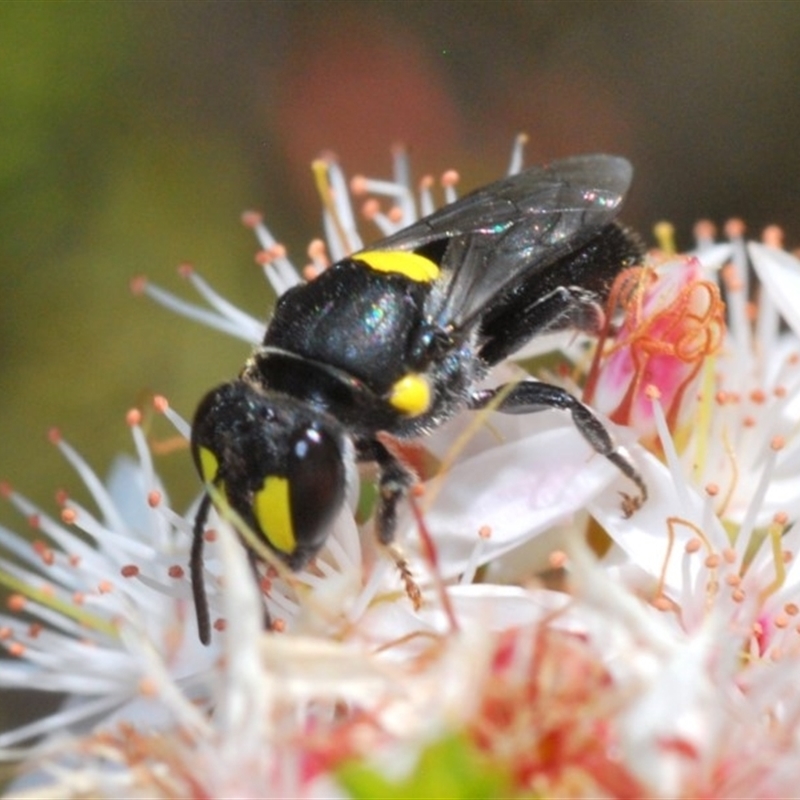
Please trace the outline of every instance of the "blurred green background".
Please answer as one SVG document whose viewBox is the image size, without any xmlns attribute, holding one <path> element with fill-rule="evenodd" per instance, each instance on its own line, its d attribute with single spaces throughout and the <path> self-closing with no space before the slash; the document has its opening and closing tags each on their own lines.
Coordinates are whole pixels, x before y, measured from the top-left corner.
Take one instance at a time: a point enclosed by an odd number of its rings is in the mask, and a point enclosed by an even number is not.
<svg viewBox="0 0 800 800">
<path fill-rule="evenodd" d="M 348 171 L 389 175 L 389 147 L 400 139 L 409 145 L 417 173 L 457 166 L 470 186 L 491 179 L 505 169 L 514 134 L 529 132 L 528 163 L 580 151 L 607 150 L 629 156 L 638 172 L 624 218 L 645 231 L 660 217 L 673 219 L 686 246 L 695 218 L 743 215 L 755 229 L 772 220 L 786 225 L 790 244 L 800 238 L 800 150 L 797 146 L 800 90 L 800 4 L 793 2 L 254 2 L 0 2 L 0 476 L 49 507 L 58 486 L 80 495 L 78 483 L 45 439 L 54 424 L 104 473 L 116 451 L 131 449 L 123 414 L 149 391 L 162 392 L 187 417 L 204 389 L 235 374 L 249 348 L 129 295 L 128 280 L 137 273 L 189 295 L 173 268 L 189 259 L 229 297 L 255 315 L 266 315 L 271 297 L 253 261 L 254 240 L 238 221 L 242 209 L 260 206 L 273 230 L 302 264 L 306 242 L 321 230 L 308 164 L 322 149 L 334 149 Z M 161 462 L 180 508 L 198 485 L 181 451 Z M 0 521 L 21 525 L 4 504 Z"/>
</svg>

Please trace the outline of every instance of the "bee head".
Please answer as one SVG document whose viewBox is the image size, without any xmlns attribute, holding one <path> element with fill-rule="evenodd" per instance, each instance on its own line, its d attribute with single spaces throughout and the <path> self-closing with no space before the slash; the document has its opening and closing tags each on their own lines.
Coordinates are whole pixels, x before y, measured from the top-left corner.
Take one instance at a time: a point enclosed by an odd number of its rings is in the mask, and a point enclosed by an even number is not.
<svg viewBox="0 0 800 800">
<path fill-rule="evenodd" d="M 346 478 L 344 437 L 335 422 L 307 405 L 283 394 L 258 390 L 245 381 L 237 380 L 220 386 L 209 392 L 200 403 L 192 424 L 191 447 L 194 462 L 203 481 L 219 488 L 229 504 L 275 553 L 293 569 L 302 568 L 324 544 L 329 525 L 333 522 L 345 498 Z"/>
</svg>

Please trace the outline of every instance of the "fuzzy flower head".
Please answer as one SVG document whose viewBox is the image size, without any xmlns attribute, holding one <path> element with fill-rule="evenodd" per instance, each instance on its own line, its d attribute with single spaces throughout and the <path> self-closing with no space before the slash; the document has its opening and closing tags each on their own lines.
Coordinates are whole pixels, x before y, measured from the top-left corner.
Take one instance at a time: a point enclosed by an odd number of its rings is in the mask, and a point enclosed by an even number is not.
<svg viewBox="0 0 800 800">
<path fill-rule="evenodd" d="M 679 439 L 685 439 L 688 433 L 687 407 L 693 403 L 706 359 L 718 352 L 724 337 L 724 308 L 716 283 L 707 279 L 698 259 L 670 259 L 662 264 L 627 271 L 619 276 L 609 297 L 608 308 L 622 310 L 622 323 L 607 348 L 603 347 L 605 336 L 601 339 L 595 364 L 584 391 L 584 400 L 595 403 L 615 423 L 632 427 L 639 433 L 641 442 L 651 448 L 657 447 L 657 433 L 652 410 L 652 392 L 657 390 L 671 434 Z"/>
<path fill-rule="evenodd" d="M 30 544 L 10 530 L 0 530 L 3 549 L 15 558 L 1 560 L 0 580 L 11 591 L 2 620 L 0 643 L 13 659 L 2 663 L 0 686 L 66 694 L 71 700 L 51 716 L 0 734 L 0 747 L 7 748 L 29 741 L 32 737 L 91 727 L 98 721 L 146 719 L 155 727 L 171 722 L 171 715 L 154 691 L 160 671 L 167 669 L 182 692 L 202 706 L 207 700 L 214 652 L 202 652 L 185 621 L 193 616 L 190 591 L 185 573 L 187 521 L 171 512 L 140 425 L 141 414 L 132 411 L 127 417 L 139 458 L 122 457 L 116 461 L 107 482 L 102 481 L 74 448 L 53 430 L 50 439 L 73 466 L 93 497 L 97 512 L 84 507 L 62 494 L 60 519 L 54 518 L 7 484 L 3 494 L 30 522 L 37 534 Z"/>
<path fill-rule="evenodd" d="M 67 692 L 65 706 L 33 727 L 4 733 L 4 752 L 40 733 L 46 737 L 27 757 L 42 785 L 29 796 L 268 797 L 757 797 L 792 796 L 800 779 L 800 697 L 796 690 L 800 606 L 795 447 L 800 411 L 791 355 L 797 350 L 797 311 L 791 295 L 800 267 L 789 254 L 729 236 L 724 244 L 703 236 L 689 259 L 652 259 L 642 270 L 624 274 L 614 290 L 599 355 L 584 382 L 583 365 L 593 363 L 586 337 L 537 336 L 535 357 L 551 349 L 569 370 L 544 366 L 543 376 L 578 393 L 582 386 L 616 423 L 608 426 L 631 451 L 649 489 L 649 499 L 626 519 L 617 492 L 631 491 L 612 463 L 596 454 L 563 411 L 514 416 L 490 411 L 455 419 L 421 441 L 398 448 L 422 479 L 398 521 L 412 570 L 403 576 L 375 541 L 370 520 L 376 500 L 369 473 L 345 504 L 317 558 L 295 574 L 270 561 L 222 501 L 209 512 L 202 569 L 213 630 L 210 648 L 199 646 L 187 567 L 198 500 L 184 514 L 172 511 L 136 414 L 129 417 L 138 459 L 103 483 L 58 436 L 57 442 L 93 493 L 99 514 L 67 502 L 58 522 L 8 488 L 5 494 L 28 516 L 35 515 L 47 540 L 30 547 L 9 530 L 0 537 L 23 565 L 2 564 L 18 594 L 0 636 L 16 660 L 0 675 L 9 689 L 26 686 Z M 408 161 L 398 149 L 391 181 L 347 180 L 330 156 L 315 163 L 326 239 L 310 245 L 306 267 L 298 271 L 257 214 L 244 217 L 261 242 L 257 261 L 279 295 L 363 245 L 352 199 L 367 197 L 363 212 L 382 234 L 389 235 L 435 207 L 432 179 L 411 185 Z M 264 323 L 227 303 L 192 267 L 180 269 L 207 304 L 195 306 L 139 278 L 135 288 L 187 316 L 256 345 L 264 337 Z M 747 257 L 765 277 L 757 314 L 725 263 L 741 272 Z M 505 363 L 486 379 L 488 387 L 529 377 L 522 366 Z M 614 541 L 601 562 L 589 548 L 599 524 Z M 190 426 L 160 398 L 158 408 L 187 440 Z M 457 176 L 446 172 L 441 181 L 445 202 L 457 196 Z M 521 169 L 521 142 L 517 142 L 509 172 Z M 410 600 L 406 578 L 417 585 L 419 608 Z M 242 540 L 259 558 L 255 571 Z"/>
<path fill-rule="evenodd" d="M 745 243 L 740 222 L 727 225 L 728 243 L 715 243 L 708 225 L 698 226 L 698 247 L 693 256 L 706 280 L 716 280 L 726 301 L 726 324 L 718 350 L 702 370 L 700 384 L 684 401 L 685 430 L 671 428 L 662 394 L 653 387 L 649 394 L 659 441 L 658 458 L 642 454 L 645 477 L 652 490 L 651 502 L 623 528 L 608 512 L 612 508 L 601 499 L 592 510 L 629 560 L 620 573 L 676 621 L 682 631 L 697 632 L 719 614 L 743 642 L 747 659 L 776 659 L 798 649 L 794 620 L 800 594 L 797 566 L 800 491 L 796 479 L 800 399 L 800 340 L 796 334 L 797 312 L 787 293 L 800 270 L 800 262 L 778 247 L 773 233 L 768 243 Z M 764 279 L 754 291 L 748 285 L 751 268 Z"/>
</svg>

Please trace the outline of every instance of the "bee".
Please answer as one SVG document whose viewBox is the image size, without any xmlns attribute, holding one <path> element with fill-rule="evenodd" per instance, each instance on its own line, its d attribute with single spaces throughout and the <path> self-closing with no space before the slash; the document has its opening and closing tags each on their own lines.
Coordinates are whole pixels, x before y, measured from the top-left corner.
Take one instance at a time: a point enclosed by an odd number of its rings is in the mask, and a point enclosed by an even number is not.
<svg viewBox="0 0 800 800">
<path fill-rule="evenodd" d="M 393 543 L 399 505 L 416 478 L 411 469 L 380 440 L 383 433 L 402 440 L 426 435 L 462 410 L 491 407 L 499 413 L 524 414 L 552 408 L 568 410 L 583 437 L 637 486 L 638 494 L 622 503 L 628 514 L 646 499 L 647 488 L 637 469 L 588 407 L 562 388 L 532 379 L 490 389 L 476 387 L 489 370 L 539 334 L 568 328 L 597 333 L 604 321 L 603 307 L 615 277 L 643 256 L 639 238 L 614 221 L 633 176 L 629 161 L 611 155 L 581 155 L 523 171 L 472 192 L 372 246 L 344 258 L 310 282 L 290 289 L 279 298 L 263 338 L 236 379 L 212 389 L 200 402 L 192 423 L 191 449 L 197 472 L 291 570 L 302 569 L 319 551 L 345 499 L 348 464 L 373 461 L 377 468 L 376 536 L 384 546 Z M 203 533 L 213 496 L 206 490 L 195 517 L 190 567 L 200 640 L 209 643 L 209 614 L 203 579 Z"/>
</svg>

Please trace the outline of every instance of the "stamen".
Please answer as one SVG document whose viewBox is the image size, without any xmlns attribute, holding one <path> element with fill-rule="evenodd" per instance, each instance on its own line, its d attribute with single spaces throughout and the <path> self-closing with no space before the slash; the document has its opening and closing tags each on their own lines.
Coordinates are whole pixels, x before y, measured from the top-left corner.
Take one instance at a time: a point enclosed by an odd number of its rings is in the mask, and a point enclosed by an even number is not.
<svg viewBox="0 0 800 800">
<path fill-rule="evenodd" d="M 654 226 L 653 230 L 658 246 L 664 257 L 668 258 L 676 256 L 677 251 L 675 240 L 675 229 L 673 224 L 667 221 L 661 221 Z"/>
<path fill-rule="evenodd" d="M 259 341 L 263 337 L 264 327 L 263 323 L 258 322 L 258 332 L 255 336 L 251 330 L 244 330 L 220 314 L 184 300 L 139 276 L 131 282 L 131 287 L 134 294 L 145 294 L 152 300 L 173 312 L 206 326 L 247 342 Z"/>
<path fill-rule="evenodd" d="M 426 175 L 421 180 L 419 186 L 419 198 L 420 214 L 423 216 L 428 216 L 435 210 L 435 206 L 431 189 L 434 184 L 434 178 L 430 175 Z"/>
<path fill-rule="evenodd" d="M 389 197 L 401 205 L 409 196 L 409 192 L 408 187 L 391 181 L 369 178 L 362 175 L 358 175 L 353 178 L 350 183 L 351 192 L 356 195 L 371 194 Z"/>
<path fill-rule="evenodd" d="M 731 266 L 723 273 L 727 289 L 728 324 L 732 335 L 739 346 L 739 356 L 748 370 L 751 366 L 753 348 L 751 329 L 747 311 L 748 287 L 748 262 L 744 239 L 744 224 L 739 220 L 733 219 L 726 224 L 725 231 L 733 246 Z"/>
<path fill-rule="evenodd" d="M 263 323 L 259 320 L 244 312 L 214 290 L 206 280 L 201 277 L 191 265 L 183 264 L 178 267 L 179 274 L 189 282 L 197 293 L 214 309 L 223 317 L 229 320 L 237 327 L 243 330 L 250 330 L 257 336 L 263 328 Z"/>
<path fill-rule="evenodd" d="M 63 440 L 58 429 L 52 428 L 49 435 L 51 443 L 55 444 L 65 458 L 73 468 L 87 489 L 100 510 L 108 526 L 118 531 L 126 532 L 128 529 L 107 489 L 94 471 L 76 450 Z"/>
<path fill-rule="evenodd" d="M 191 425 L 180 415 L 172 409 L 166 397 L 162 395 L 156 395 L 153 399 L 153 406 L 156 412 L 165 416 L 182 437 L 188 441 L 191 437 Z"/>
<path fill-rule="evenodd" d="M 679 458 L 660 403 L 660 393 L 656 387 L 648 386 L 645 394 L 650 398 L 652 405 L 653 417 L 662 450 L 665 456 L 669 471 L 682 508 L 689 509 L 691 505 L 688 485 L 683 473 L 683 469 Z"/>
<path fill-rule="evenodd" d="M 710 220 L 699 220 L 695 225 L 693 231 L 697 249 L 701 251 L 710 248 L 714 246 L 717 233 L 716 226 Z"/>
<path fill-rule="evenodd" d="M 445 202 L 448 204 L 455 202 L 458 197 L 456 190 L 456 187 L 460 180 L 460 174 L 455 170 L 448 170 L 443 173 L 440 179 L 440 183 L 444 190 L 445 196 Z"/>
<path fill-rule="evenodd" d="M 322 239 L 314 239 L 309 244 L 307 250 L 307 254 L 311 262 L 303 271 L 304 278 L 307 280 L 312 280 L 317 277 L 329 267 L 331 263 L 327 253 L 326 245 Z"/>
<path fill-rule="evenodd" d="M 322 201 L 324 212 L 324 224 L 333 260 L 337 261 L 362 247 L 361 239 L 358 234 L 352 208 L 349 203 L 346 181 L 343 172 L 331 155 L 311 163 L 318 192 Z"/>
<path fill-rule="evenodd" d="M 140 426 L 141 414 L 138 409 L 134 409 L 128 413 L 127 420 L 143 475 L 143 482 L 145 486 L 153 486 L 156 481 L 152 458 L 145 435 Z"/>
<path fill-rule="evenodd" d="M 411 177 L 410 163 L 406 147 L 401 143 L 395 143 L 391 148 L 392 164 L 392 168 L 394 180 L 397 185 L 404 187 L 408 190 L 410 197 Z"/>
<path fill-rule="evenodd" d="M 361 618 L 374 599 L 377 593 L 384 581 L 389 570 L 393 566 L 390 561 L 384 558 L 379 560 L 374 566 L 372 571 L 365 585 L 347 612 L 347 618 L 350 622 L 354 622 Z"/>
<path fill-rule="evenodd" d="M 525 133 L 519 133 L 515 138 L 507 173 L 510 176 L 516 175 L 522 171 L 524 162 L 524 151 L 528 141 L 528 135 Z"/>
<path fill-rule="evenodd" d="M 413 495 L 409 495 L 409 503 L 416 522 L 420 537 L 420 542 L 430 570 L 441 606 L 447 618 L 451 632 L 459 631 L 460 627 L 452 604 L 439 568 L 437 551 L 425 521 L 423 512 Z M 412 597 L 412 602 L 416 599 Z"/>
<path fill-rule="evenodd" d="M 365 218 L 375 224 L 379 229 L 382 235 L 387 236 L 395 232 L 399 228 L 388 216 L 381 211 L 378 201 L 373 198 L 363 204 L 362 209 L 362 213 Z"/>
<path fill-rule="evenodd" d="M 459 584 L 466 585 L 473 583 L 478 569 L 481 563 L 481 559 L 486 549 L 486 542 L 491 536 L 491 527 L 484 525 L 479 529 L 477 537 L 464 570 L 459 580 Z"/>
<path fill-rule="evenodd" d="M 737 551 L 743 555 L 746 548 L 750 542 L 758 512 L 763 506 L 767 491 L 773 476 L 778 453 L 783 448 L 783 438 L 775 437 L 771 443 L 760 478 L 752 495 L 741 524 L 739 530 L 733 534 L 733 542 L 737 547 Z"/>
<path fill-rule="evenodd" d="M 270 262 L 269 267 L 264 269 L 265 275 L 273 287 L 277 295 L 281 295 L 290 288 L 300 283 L 298 272 L 285 256 L 285 249 L 283 254 Z M 267 252 L 273 252 L 278 242 L 265 225 L 261 214 L 251 211 L 243 212 L 242 219 L 243 224 L 253 230 L 262 249 Z M 263 335 L 250 341 L 259 341 Z"/>
<path fill-rule="evenodd" d="M 759 593 L 759 600 L 762 605 L 768 597 L 780 589 L 784 584 L 786 577 L 786 569 L 784 555 L 781 547 L 782 543 L 783 526 L 777 524 L 773 522 L 768 526 L 767 533 L 767 537 L 772 547 L 773 562 L 775 570 L 774 580 Z"/>
</svg>

